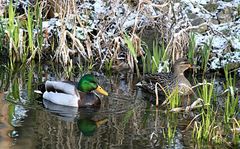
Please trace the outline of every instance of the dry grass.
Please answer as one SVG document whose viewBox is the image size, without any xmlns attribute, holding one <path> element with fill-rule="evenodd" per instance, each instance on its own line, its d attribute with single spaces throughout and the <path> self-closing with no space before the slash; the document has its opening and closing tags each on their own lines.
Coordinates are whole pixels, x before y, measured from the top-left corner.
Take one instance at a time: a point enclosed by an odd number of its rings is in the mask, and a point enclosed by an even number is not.
<svg viewBox="0 0 240 149">
<path fill-rule="evenodd" d="M 126 45 L 123 38 L 126 31 L 128 33 L 138 56 L 144 55 L 144 51 L 142 46 L 142 42 L 139 36 L 138 32 L 149 26 L 153 26 L 157 28 L 159 33 L 163 38 L 166 45 L 167 45 L 168 55 L 171 55 L 173 61 L 185 55 L 188 44 L 188 31 L 190 31 L 185 21 L 180 21 L 178 14 L 180 12 L 172 11 L 173 4 L 170 2 L 159 4 L 146 0 L 140 1 L 137 3 L 128 3 L 123 1 L 115 0 L 114 2 L 108 3 L 111 7 L 105 7 L 110 9 L 105 13 L 99 13 L 94 16 L 98 18 L 90 18 L 93 20 L 102 20 L 95 25 L 95 33 L 86 29 L 84 32 L 84 41 L 76 37 L 76 30 L 78 27 L 83 28 L 88 28 L 87 20 L 83 20 L 79 14 L 91 15 L 91 14 L 95 13 L 93 10 L 84 8 L 80 6 L 82 3 L 77 5 L 72 1 L 50 1 L 51 8 L 54 8 L 53 12 L 58 15 L 61 20 L 62 24 L 60 28 L 60 35 L 57 48 L 56 49 L 55 56 L 62 64 L 67 65 L 71 60 L 71 55 L 76 54 L 83 59 L 81 60 L 90 61 L 94 59 L 93 65 L 95 65 L 94 63 L 100 64 L 100 70 L 106 60 L 111 60 L 113 63 L 113 68 L 116 65 L 120 65 L 123 61 L 128 63 L 130 69 L 134 70 L 134 65 L 129 52 L 126 48 Z M 66 20 L 72 22 L 73 26 L 71 32 L 66 26 Z M 123 15 L 116 15 L 119 13 L 119 9 L 125 9 Z M 146 18 L 143 24 L 142 17 Z M 154 11 L 156 15 L 151 15 Z"/>
<path fill-rule="evenodd" d="M 58 25 L 50 25 L 46 28 L 43 28 L 43 35 L 44 39 L 43 44 L 43 49 L 39 49 L 36 45 L 32 54 L 32 56 L 28 57 L 28 62 L 34 59 L 37 52 L 40 56 L 42 56 L 51 54 L 50 58 L 60 63 L 64 66 L 69 66 L 76 62 L 79 65 L 87 64 L 93 67 L 96 66 L 101 70 L 106 63 L 112 61 L 111 66 L 113 68 L 118 68 L 122 66 L 126 67 L 126 64 L 133 72 L 138 64 L 132 60 L 128 47 L 125 42 L 124 37 L 126 33 L 129 35 L 135 51 L 138 57 L 144 56 L 146 52 L 141 39 L 141 34 L 146 28 L 151 27 L 155 29 L 160 36 L 159 45 L 166 45 L 167 54 L 173 63 L 177 59 L 186 56 L 189 38 L 189 32 L 194 29 L 198 28 L 200 26 L 191 26 L 190 22 L 181 11 L 180 9 L 173 9 L 175 3 L 168 1 L 161 3 L 155 3 L 149 0 L 129 1 L 114 0 L 110 2 L 96 1 L 94 5 L 86 2 L 77 2 L 73 0 L 68 1 L 50 0 L 48 1 L 42 0 L 39 4 L 41 14 L 44 21 L 48 21 L 48 24 L 52 23 L 50 19 L 54 18 L 58 20 Z M 22 46 L 27 46 L 25 41 L 23 42 L 19 42 L 21 45 L 10 44 L 10 48 L 14 50 L 17 55 Z M 36 7 L 37 4 L 32 4 L 31 7 Z M 27 11 L 26 13 L 21 15 L 26 17 Z M 19 37 L 19 39 L 24 39 L 23 37 Z M 93 8 L 96 6 L 100 8 Z M 13 42 L 9 39 L 11 44 Z"/>
</svg>

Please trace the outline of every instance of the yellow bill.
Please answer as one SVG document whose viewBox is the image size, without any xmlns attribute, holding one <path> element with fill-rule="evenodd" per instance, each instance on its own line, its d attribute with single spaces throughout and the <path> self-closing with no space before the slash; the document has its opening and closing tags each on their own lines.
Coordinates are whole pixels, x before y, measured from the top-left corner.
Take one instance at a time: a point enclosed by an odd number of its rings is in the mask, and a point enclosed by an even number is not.
<svg viewBox="0 0 240 149">
<path fill-rule="evenodd" d="M 189 68 L 193 68 L 193 65 L 189 64 L 188 66 Z"/>
<path fill-rule="evenodd" d="M 102 87 L 98 86 L 96 89 L 97 92 L 106 96 L 108 96 L 108 94 Z"/>
</svg>

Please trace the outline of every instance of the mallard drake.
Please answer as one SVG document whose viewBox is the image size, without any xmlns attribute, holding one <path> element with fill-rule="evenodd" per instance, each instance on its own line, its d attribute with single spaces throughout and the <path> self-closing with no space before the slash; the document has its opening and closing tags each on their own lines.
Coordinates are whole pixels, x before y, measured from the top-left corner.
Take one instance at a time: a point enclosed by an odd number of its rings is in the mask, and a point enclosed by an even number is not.
<svg viewBox="0 0 240 149">
<path fill-rule="evenodd" d="M 187 69 L 192 68 L 192 65 L 184 58 L 183 58 L 176 60 L 176 61 L 173 66 L 172 72 L 168 73 L 147 74 L 144 76 L 143 81 L 137 84 L 137 86 L 139 86 L 148 91 L 152 93 L 155 93 L 155 85 L 157 82 L 163 87 L 158 87 L 158 90 L 160 94 L 163 94 L 164 93 L 162 89 L 163 88 L 167 93 L 171 93 L 173 90 L 177 88 L 180 95 L 188 95 L 192 93 L 191 84 L 188 80 L 184 75 L 184 73 Z"/>
<path fill-rule="evenodd" d="M 103 88 L 98 85 L 98 81 L 97 80 L 94 76 L 90 74 L 87 74 L 82 77 L 78 83 L 63 81 L 46 81 L 44 85 L 43 85 L 39 88 L 43 94 L 43 98 L 46 100 L 50 101 L 55 104 L 67 106 L 78 107 L 99 106 L 101 102 L 97 94 L 92 91 L 97 91 L 97 92 L 106 96 L 108 96 L 108 94 Z"/>
</svg>

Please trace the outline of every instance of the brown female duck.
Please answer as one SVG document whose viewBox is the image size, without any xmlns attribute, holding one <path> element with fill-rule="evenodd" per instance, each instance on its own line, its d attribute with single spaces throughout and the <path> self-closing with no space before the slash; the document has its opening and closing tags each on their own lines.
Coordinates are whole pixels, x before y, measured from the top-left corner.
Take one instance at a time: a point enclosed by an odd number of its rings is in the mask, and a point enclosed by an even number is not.
<svg viewBox="0 0 240 149">
<path fill-rule="evenodd" d="M 160 93 L 164 93 L 162 92 L 162 88 L 168 93 L 170 93 L 175 89 L 177 88 L 180 94 L 183 95 L 188 95 L 192 93 L 192 89 L 191 88 L 192 86 L 188 80 L 184 75 L 184 71 L 185 71 L 193 66 L 184 58 L 181 58 L 176 61 L 173 66 L 173 71 L 169 73 L 148 74 L 145 75 L 143 81 L 137 84 L 139 86 L 148 91 L 152 93 L 155 93 L 155 85 L 157 82 L 163 87 L 158 87 L 158 91 L 160 91 Z"/>
</svg>

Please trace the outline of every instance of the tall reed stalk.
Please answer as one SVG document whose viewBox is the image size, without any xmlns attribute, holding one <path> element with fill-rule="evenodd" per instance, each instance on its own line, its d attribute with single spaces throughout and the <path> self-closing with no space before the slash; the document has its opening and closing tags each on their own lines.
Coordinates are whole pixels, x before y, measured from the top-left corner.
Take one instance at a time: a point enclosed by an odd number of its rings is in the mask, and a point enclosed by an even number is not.
<svg viewBox="0 0 240 149">
<path fill-rule="evenodd" d="M 8 25 L 7 29 L 10 42 L 9 40 L 9 53 L 8 51 L 9 57 L 9 62 L 10 62 L 9 64 L 11 69 L 13 69 L 13 64 L 15 61 L 16 57 L 18 54 L 17 50 L 15 48 L 17 47 L 18 43 L 18 37 L 19 29 L 17 23 L 15 21 L 15 10 L 13 8 L 12 0 L 10 0 L 8 11 L 9 21 L 8 20 Z"/>
<path fill-rule="evenodd" d="M 238 105 L 238 98 L 239 98 L 237 93 L 236 92 L 236 72 L 235 70 L 233 75 L 229 73 L 229 65 L 227 65 L 224 67 L 224 71 L 226 82 L 224 83 L 224 87 L 226 91 L 227 89 L 227 97 L 225 101 L 224 120 L 227 124 L 229 122 L 231 117 L 235 114 L 237 113 Z"/>
<path fill-rule="evenodd" d="M 203 52 L 201 52 L 202 62 L 201 67 L 203 71 L 203 73 L 206 73 L 207 69 L 208 60 L 209 60 L 210 53 L 212 49 L 211 46 L 212 48 L 212 39 L 208 42 L 210 43 L 205 43 L 204 46 L 203 46 L 201 51 Z"/>
<path fill-rule="evenodd" d="M 105 62 L 105 66 L 104 64 L 105 67 L 105 69 L 109 74 L 112 67 L 113 62 L 113 58 L 110 59 L 107 59 Z"/>
<path fill-rule="evenodd" d="M 169 99 L 170 104 L 170 108 L 173 109 L 178 107 L 181 103 L 179 92 L 178 88 L 176 88 L 172 91 L 174 92 L 169 93 L 171 94 L 167 96 L 168 101 Z"/>
<path fill-rule="evenodd" d="M 36 19 L 36 23 L 35 27 L 39 29 L 39 31 L 37 37 L 37 46 L 39 50 L 38 49 L 39 59 L 40 61 L 40 57 L 42 53 L 41 52 L 43 44 L 43 36 L 42 21 L 42 8 L 38 6 L 40 6 L 40 2 L 37 0 L 36 3 L 35 12 L 34 10 Z"/>
<path fill-rule="evenodd" d="M 152 58 L 151 54 L 152 55 L 150 50 L 149 50 L 147 46 L 144 48 L 146 49 L 145 52 L 145 56 L 142 56 L 143 68 L 143 73 L 151 72 L 152 71 L 151 64 L 151 56 Z"/>
<path fill-rule="evenodd" d="M 193 137 L 199 142 L 203 141 L 201 140 L 206 140 L 210 141 L 214 136 L 215 132 L 214 126 L 216 125 L 216 116 L 213 109 L 214 109 L 212 105 L 212 101 L 216 98 L 214 90 L 214 78 L 210 83 L 205 80 L 203 80 L 203 82 L 199 88 L 197 88 L 198 96 L 204 101 L 204 105 L 207 105 L 200 110 L 201 114 L 200 112 L 201 121 L 197 122 L 197 120 L 194 125 L 193 133 Z"/>
<path fill-rule="evenodd" d="M 192 31 L 189 36 L 190 36 L 189 40 L 188 53 L 188 59 L 190 63 L 196 65 L 195 57 L 196 43 L 196 38 L 194 33 Z"/>
<path fill-rule="evenodd" d="M 153 42 L 153 49 L 148 49 L 148 47 L 145 48 L 145 55 L 146 56 L 142 57 L 144 74 L 145 73 L 151 73 L 164 72 L 168 71 L 168 60 L 167 49 L 165 48 L 164 41 L 160 42 L 163 44 L 159 45 L 158 40 L 154 41 Z"/>
<path fill-rule="evenodd" d="M 138 78 L 140 75 L 139 69 L 138 67 L 137 52 L 135 48 L 134 49 L 134 45 L 130 37 L 126 34 L 125 33 L 124 40 L 128 47 L 130 55 L 129 53 L 128 58 L 128 63 L 130 67 L 132 70 L 133 72 L 134 70 L 135 68 Z"/>
<path fill-rule="evenodd" d="M 36 51 L 37 52 L 38 52 L 40 57 L 43 43 L 42 22 L 41 11 L 40 4 L 37 0 L 36 5 L 33 12 L 33 8 L 28 7 L 26 14 L 27 14 L 27 19 L 25 24 L 25 20 L 19 19 L 18 15 L 16 17 L 15 11 L 12 0 L 10 0 L 9 6 L 8 9 L 8 16 L 7 33 L 9 44 L 8 51 L 9 65 L 12 70 L 15 67 L 13 66 L 15 62 L 20 62 L 25 63 L 28 59 L 29 61 L 35 58 Z M 37 38 L 34 37 L 34 31 L 33 33 L 34 28 L 36 28 Z M 2 38 L 1 39 L 1 34 L 0 37 L 0 42 Z M 0 26 L 0 30 L 2 29 Z M 1 43 L 0 44 L 2 47 Z"/>
<path fill-rule="evenodd" d="M 28 48 L 31 54 L 32 53 L 33 53 L 34 48 L 33 33 L 33 17 L 32 13 L 31 8 L 28 7 L 28 11 L 27 22 L 28 38 Z"/>
</svg>

